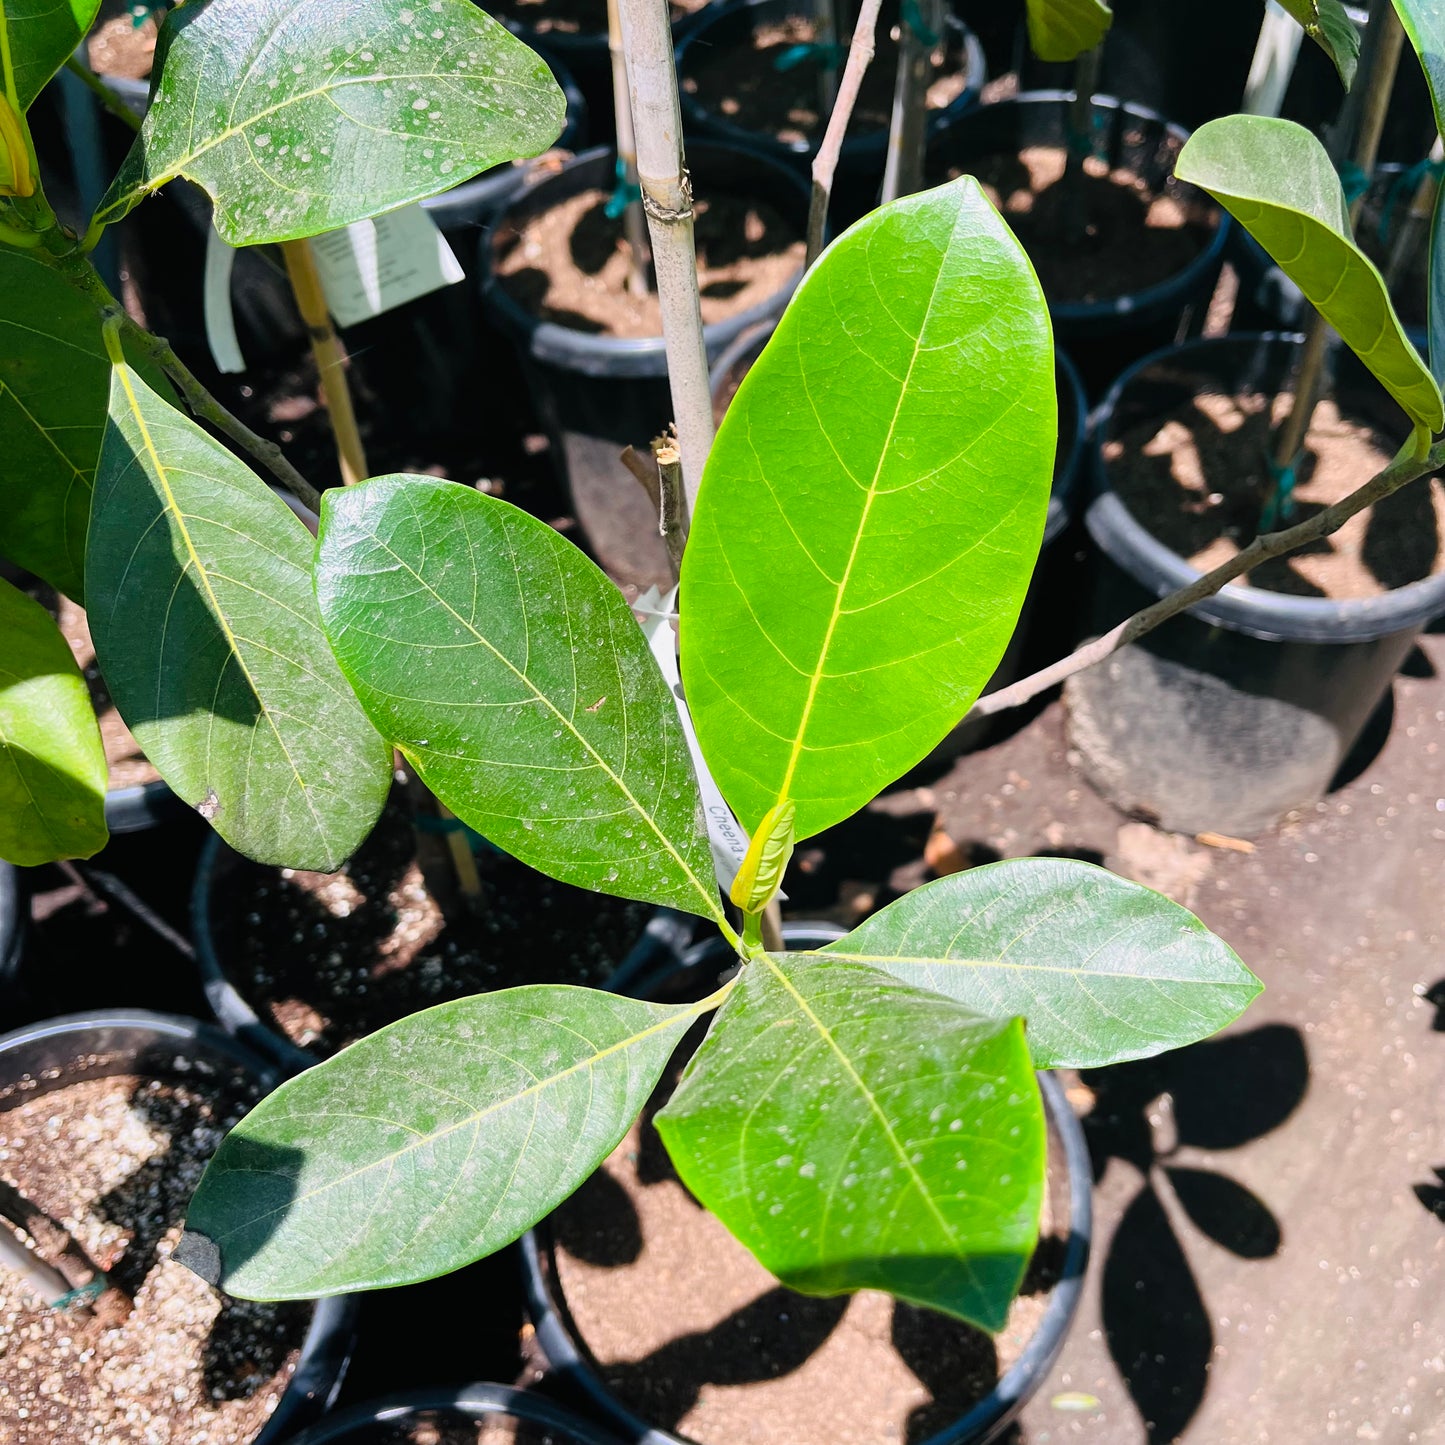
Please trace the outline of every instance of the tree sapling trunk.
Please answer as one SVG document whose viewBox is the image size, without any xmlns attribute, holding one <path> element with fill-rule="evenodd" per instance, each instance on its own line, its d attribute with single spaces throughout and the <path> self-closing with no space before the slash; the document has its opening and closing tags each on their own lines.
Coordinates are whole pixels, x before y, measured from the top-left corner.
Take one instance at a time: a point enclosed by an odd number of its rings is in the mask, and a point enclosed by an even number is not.
<svg viewBox="0 0 1445 1445">
<path fill-rule="evenodd" d="M 1094 123 L 1093 98 L 1101 70 L 1103 42 L 1097 46 L 1080 54 L 1075 63 L 1074 94 L 1067 116 L 1067 149 L 1063 181 L 1064 193 L 1064 241 L 1071 246 L 1081 243 L 1087 233 L 1088 221 L 1085 162 L 1092 155 Z"/>
</svg>

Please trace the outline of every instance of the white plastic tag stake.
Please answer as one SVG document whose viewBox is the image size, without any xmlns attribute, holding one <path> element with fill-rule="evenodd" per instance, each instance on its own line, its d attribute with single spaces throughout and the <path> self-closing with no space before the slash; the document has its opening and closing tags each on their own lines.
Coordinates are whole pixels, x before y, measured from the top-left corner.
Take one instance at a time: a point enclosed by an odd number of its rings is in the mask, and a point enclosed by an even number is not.
<svg viewBox="0 0 1445 1445">
<path fill-rule="evenodd" d="M 749 838 L 724 800 L 703 759 L 682 690 L 677 652 L 677 636 L 670 619 L 676 604 L 676 587 L 662 597 L 654 586 L 636 600 L 634 607 L 645 615 L 641 626 L 672 695 L 684 732 L 698 782 L 718 882 L 724 894 L 728 893 L 746 854 Z"/>
<path fill-rule="evenodd" d="M 1278 117 L 1302 43 L 1303 29 L 1275 0 L 1269 0 L 1246 84 L 1241 109 L 1246 114 Z"/>
<path fill-rule="evenodd" d="M 431 217 L 416 204 L 312 238 L 311 245 L 330 312 L 340 325 L 347 326 L 363 321 L 463 279 L 464 271 Z"/>
<path fill-rule="evenodd" d="M 224 374 L 238 374 L 246 369 L 235 326 L 231 297 L 231 282 L 236 250 L 223 240 L 212 226 L 208 232 L 203 281 L 203 318 L 208 347 L 217 370 Z"/>
</svg>

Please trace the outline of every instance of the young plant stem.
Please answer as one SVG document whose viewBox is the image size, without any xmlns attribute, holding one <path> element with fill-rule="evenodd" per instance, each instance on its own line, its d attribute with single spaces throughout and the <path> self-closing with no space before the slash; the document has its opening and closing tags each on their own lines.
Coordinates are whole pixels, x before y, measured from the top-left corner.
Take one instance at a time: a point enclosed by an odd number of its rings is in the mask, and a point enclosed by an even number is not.
<svg viewBox="0 0 1445 1445">
<path fill-rule="evenodd" d="M 282 249 L 288 274 L 302 318 L 307 328 L 325 402 L 331 421 L 343 483 L 349 486 L 366 478 L 369 472 L 345 372 L 347 356 L 333 325 L 309 240 L 283 242 Z"/>
<path fill-rule="evenodd" d="M 652 445 L 658 480 L 659 532 L 664 540 L 675 577 L 680 576 L 687 531 L 686 510 L 680 457 L 675 438 L 667 436 L 655 438 Z"/>
<path fill-rule="evenodd" d="M 1390 0 L 1376 0 L 1371 12 L 1370 61 L 1359 114 L 1359 127 L 1353 149 L 1352 162 L 1360 179 L 1360 190 L 1350 204 L 1350 219 L 1353 227 L 1363 206 L 1364 191 L 1375 165 L 1379 144 L 1401 54 L 1404 32 Z M 1297 371 L 1291 408 L 1276 437 L 1273 460 L 1276 476 L 1286 476 L 1302 450 L 1316 406 L 1329 345 L 1330 327 L 1317 312 L 1311 322 Z M 1288 517 L 1288 494 L 1281 495 L 1278 481 L 1266 505 L 1266 516 Z"/>
<path fill-rule="evenodd" d="M 875 53 L 875 34 L 882 0 L 861 0 L 860 6 L 838 90 L 811 172 L 812 182 L 806 241 L 806 265 L 811 266 L 822 251 L 831 194 L 844 136 L 856 102 L 863 77 Z"/>
<path fill-rule="evenodd" d="M 624 233 L 629 253 L 628 289 L 632 295 L 640 297 L 648 293 L 648 251 L 646 221 L 640 199 L 631 199 L 639 190 L 636 150 L 618 0 L 608 0 L 608 45 L 612 71 L 614 112 L 617 141 L 618 179 L 628 198 L 623 214 Z"/>
<path fill-rule="evenodd" d="M 899 29 L 898 60 L 881 198 L 886 203 L 922 190 L 927 109 L 927 94 L 932 72 L 932 48 L 943 21 L 933 0 L 919 0 L 915 6 L 905 6 Z M 919 33 L 919 24 L 931 27 L 932 36 Z"/>
<path fill-rule="evenodd" d="M 1226 562 L 1128 618 L 1058 662 L 976 701 L 968 717 L 987 717 L 1021 705 L 1073 675 L 1092 666 L 1216 593 L 1230 582 L 1263 563 L 1332 534 L 1357 513 L 1395 493 L 1410 482 L 1439 470 L 1445 463 L 1445 442 L 1436 443 L 1424 457 L 1417 454 L 1412 440 L 1382 472 L 1352 494 L 1293 527 L 1261 535 Z"/>
<path fill-rule="evenodd" d="M 694 247 L 694 213 L 691 183 L 685 164 L 677 83 L 668 8 L 658 0 L 619 0 L 632 117 L 637 146 L 638 179 L 649 230 L 685 492 L 686 515 L 690 516 L 713 435 L 714 425 Z"/>
<path fill-rule="evenodd" d="M 1098 46 L 1080 54 L 1075 63 L 1074 90 L 1067 117 L 1067 150 L 1063 180 L 1064 216 L 1064 239 L 1069 244 L 1078 244 L 1087 233 L 1088 217 L 1084 163 L 1092 153 L 1094 120 L 1093 97 L 1099 81 L 1103 46 L 1102 42 Z"/>
<path fill-rule="evenodd" d="M 78 60 L 77 55 L 73 54 L 65 61 L 65 68 L 82 82 L 97 98 L 102 107 L 110 114 L 134 132 L 139 132 L 142 120 L 105 81 Z"/>
</svg>

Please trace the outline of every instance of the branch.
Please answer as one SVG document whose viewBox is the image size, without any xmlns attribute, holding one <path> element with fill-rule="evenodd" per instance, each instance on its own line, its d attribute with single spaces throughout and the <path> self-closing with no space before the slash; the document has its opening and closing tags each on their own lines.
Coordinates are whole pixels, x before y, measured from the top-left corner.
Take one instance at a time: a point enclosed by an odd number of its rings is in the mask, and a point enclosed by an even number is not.
<svg viewBox="0 0 1445 1445">
<path fill-rule="evenodd" d="M 679 453 L 675 436 L 668 435 L 654 438 L 652 448 L 658 474 L 659 494 L 659 533 L 664 539 L 675 576 L 680 579 L 687 529 L 685 500 Z"/>
<path fill-rule="evenodd" d="M 823 138 L 812 164 L 812 187 L 807 228 L 806 265 L 811 266 L 821 252 L 830 198 L 844 136 L 857 99 L 863 76 L 875 53 L 875 32 L 882 0 L 863 0 L 850 42 L 849 52 Z"/>
<path fill-rule="evenodd" d="M 65 63 L 65 69 L 78 78 L 96 97 L 105 110 L 128 127 L 133 132 L 139 132 L 142 120 L 111 87 L 72 54 Z"/>
<path fill-rule="evenodd" d="M 1221 591 L 1224 586 L 1262 563 L 1332 534 L 1355 515 L 1412 482 L 1445 466 L 1445 442 L 1437 443 L 1423 458 L 1412 453 L 1412 441 L 1391 463 L 1357 491 L 1305 521 L 1284 530 L 1263 534 L 1225 563 L 1132 616 L 1055 664 L 977 700 L 967 717 L 986 717 L 1022 704 L 1134 642 L 1168 620 Z"/>
</svg>

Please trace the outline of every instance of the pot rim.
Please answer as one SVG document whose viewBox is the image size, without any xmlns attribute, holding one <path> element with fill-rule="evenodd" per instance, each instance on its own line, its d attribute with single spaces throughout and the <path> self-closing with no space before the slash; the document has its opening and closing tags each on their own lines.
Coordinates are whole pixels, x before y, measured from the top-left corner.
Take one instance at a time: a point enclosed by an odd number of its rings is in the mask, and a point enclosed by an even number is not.
<svg viewBox="0 0 1445 1445">
<path fill-rule="evenodd" d="M 351 1294 L 316 1299 L 294 1370 L 271 1413 L 252 1440 L 250 1445 L 278 1445 L 310 1417 L 330 1408 L 340 1390 L 355 1342 L 361 1295 Z M 164 1042 L 183 1054 L 188 1045 L 231 1061 L 270 1091 L 283 1077 L 276 1064 L 204 1020 L 132 1008 L 92 1010 L 63 1015 L 0 1034 L 0 1079 L 4 1078 L 5 1060 L 21 1047 L 84 1036 L 99 1029 L 126 1030 Z"/>
<path fill-rule="evenodd" d="M 1369 642 L 1422 626 L 1445 612 L 1445 571 L 1374 597 L 1341 599 L 1300 597 L 1233 583 L 1187 610 L 1191 617 L 1264 641 L 1343 644 Z M 1110 486 L 1103 450 L 1112 419 L 1127 389 L 1150 367 L 1204 352 L 1223 353 L 1229 348 L 1296 347 L 1305 339 L 1298 333 L 1267 331 L 1198 339 L 1154 351 L 1128 367 L 1114 382 L 1091 416 L 1090 466 L 1093 498 L 1084 515 L 1091 538 L 1109 558 L 1151 593 L 1161 598 L 1197 580 L 1203 573 L 1159 541 L 1130 513 Z"/>
<path fill-rule="evenodd" d="M 1040 1386 L 1061 1350 L 1080 1302 L 1092 1237 L 1092 1163 L 1083 1129 L 1055 1073 L 1040 1071 L 1037 1075 L 1047 1114 L 1062 1144 L 1064 1171 L 1069 1184 L 1068 1236 L 1059 1277 L 1049 1291 L 1043 1316 L 1028 1345 L 987 1395 L 951 1425 L 924 1440 L 920 1445 L 983 1445 L 996 1438 Z M 580 1390 L 605 1420 L 637 1445 L 696 1445 L 686 1437 L 649 1424 L 609 1390 L 566 1321 L 565 1309 L 556 1300 L 544 1258 L 549 1252 L 539 1232 L 547 1227 L 545 1220 L 522 1236 L 519 1242 L 527 1310 L 547 1360 L 569 1384 Z M 781 927 L 786 945 L 820 944 L 843 937 L 847 931 L 830 922 L 789 921 Z M 681 967 L 693 966 L 725 943 L 719 938 L 708 938 L 686 951 Z"/>
</svg>

